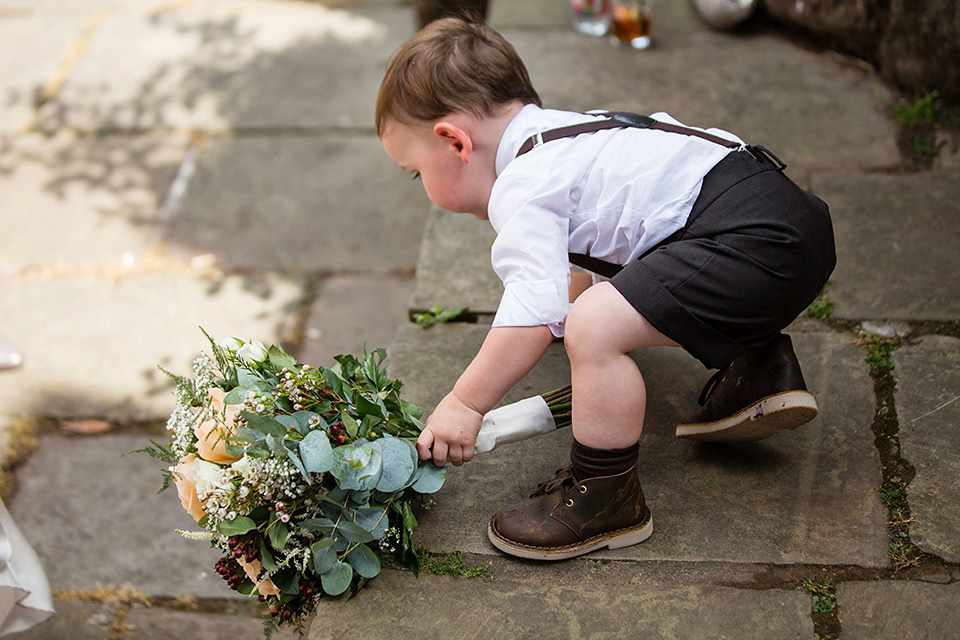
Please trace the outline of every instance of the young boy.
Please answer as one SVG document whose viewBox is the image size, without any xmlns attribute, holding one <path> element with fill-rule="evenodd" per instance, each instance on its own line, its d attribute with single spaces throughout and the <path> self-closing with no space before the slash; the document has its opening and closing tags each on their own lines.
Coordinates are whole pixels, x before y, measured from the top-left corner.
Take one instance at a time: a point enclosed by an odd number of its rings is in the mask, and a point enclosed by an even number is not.
<svg viewBox="0 0 960 640">
<path fill-rule="evenodd" d="M 783 176 L 781 164 L 765 149 L 746 146 L 731 133 L 685 128 L 667 115 L 609 117 L 544 109 L 514 48 L 488 26 L 450 18 L 431 23 L 396 52 L 389 63 L 377 101 L 376 126 L 387 155 L 422 182 L 430 200 L 441 208 L 489 220 L 498 235 L 490 254 L 505 288 L 493 325 L 477 355 L 429 418 L 417 445 L 420 458 L 459 465 L 471 459 L 482 418 L 534 366 L 555 337 L 563 337 L 571 365 L 573 396 L 572 466 L 538 487 L 528 500 L 505 508 L 491 518 L 488 531 L 491 542 L 507 554 L 536 559 L 559 559 L 643 542 L 652 532 L 652 521 L 638 479 L 639 440 L 646 403 L 644 380 L 629 352 L 646 346 L 681 346 L 709 368 L 720 368 L 701 396 L 701 409 L 677 428 L 677 436 L 720 441 L 755 440 L 804 423 L 816 415 L 816 402 L 806 390 L 789 338 L 780 333 L 819 293 L 836 263 L 828 207 Z M 589 287 L 570 304 L 571 260 L 612 278 Z"/>
</svg>

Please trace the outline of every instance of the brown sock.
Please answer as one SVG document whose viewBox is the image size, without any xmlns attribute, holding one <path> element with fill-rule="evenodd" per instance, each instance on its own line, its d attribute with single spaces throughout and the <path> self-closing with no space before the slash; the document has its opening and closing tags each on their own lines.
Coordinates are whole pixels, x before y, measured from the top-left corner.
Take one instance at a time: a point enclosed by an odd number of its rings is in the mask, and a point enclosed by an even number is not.
<svg viewBox="0 0 960 640">
<path fill-rule="evenodd" d="M 599 449 L 586 446 L 574 440 L 571 449 L 571 458 L 574 476 L 580 482 L 590 478 L 615 475 L 625 472 L 635 465 L 639 458 L 639 442 L 627 448 L 617 449 Z"/>
</svg>

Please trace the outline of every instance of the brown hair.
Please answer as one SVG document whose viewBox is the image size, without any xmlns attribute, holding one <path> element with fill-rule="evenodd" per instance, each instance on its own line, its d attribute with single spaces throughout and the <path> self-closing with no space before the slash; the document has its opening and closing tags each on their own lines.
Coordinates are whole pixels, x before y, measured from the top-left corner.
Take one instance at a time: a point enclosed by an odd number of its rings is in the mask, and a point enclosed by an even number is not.
<svg viewBox="0 0 960 640">
<path fill-rule="evenodd" d="M 465 112 L 480 116 L 492 116 L 503 105 L 513 100 L 541 106 L 541 101 L 530 80 L 526 67 L 514 49 L 501 35 L 484 23 L 455 18 L 444 18 L 430 23 L 394 53 L 389 62 L 377 99 L 375 119 L 377 134 L 381 135 L 388 119 L 404 122 L 434 120 L 450 113 Z"/>
</svg>

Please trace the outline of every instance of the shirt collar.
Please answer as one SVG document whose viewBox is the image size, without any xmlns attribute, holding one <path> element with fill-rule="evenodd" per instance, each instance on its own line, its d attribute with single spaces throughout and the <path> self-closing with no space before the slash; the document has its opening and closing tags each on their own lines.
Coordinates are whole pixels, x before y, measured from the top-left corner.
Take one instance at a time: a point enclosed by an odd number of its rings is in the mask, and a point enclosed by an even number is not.
<svg viewBox="0 0 960 640">
<path fill-rule="evenodd" d="M 506 127 L 500 141 L 496 156 L 495 168 L 497 176 L 501 174 L 509 163 L 514 159 L 519 148 L 530 134 L 529 132 L 533 127 L 532 123 L 536 121 L 542 109 L 534 104 L 527 104 L 518 112 Z"/>
</svg>

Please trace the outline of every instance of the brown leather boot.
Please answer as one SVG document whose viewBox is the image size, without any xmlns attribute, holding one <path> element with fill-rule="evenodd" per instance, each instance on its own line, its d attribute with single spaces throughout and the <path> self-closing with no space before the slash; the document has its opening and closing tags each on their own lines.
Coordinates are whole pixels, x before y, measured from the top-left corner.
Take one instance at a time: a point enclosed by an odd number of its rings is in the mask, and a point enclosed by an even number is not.
<svg viewBox="0 0 960 640">
<path fill-rule="evenodd" d="M 647 508 L 636 470 L 634 466 L 618 475 L 591 478 L 581 482 L 576 481 L 570 468 L 560 470 L 555 478 L 538 486 L 528 500 L 506 507 L 492 517 L 488 527 L 488 536 L 493 545 L 507 554 L 525 558 L 543 560 L 560 560 L 585 554 L 605 547 L 613 549 L 629 546 L 645 541 L 653 533 L 652 516 Z"/>
<path fill-rule="evenodd" d="M 748 351 L 712 376 L 704 388 L 699 401 L 701 409 L 686 418 L 676 429 L 676 437 L 694 440 L 722 442 L 740 442 L 760 440 L 787 429 L 794 429 L 815 418 L 819 411 L 814 396 L 806 390 L 805 382 L 789 336 L 782 334 L 766 346 Z"/>
</svg>

